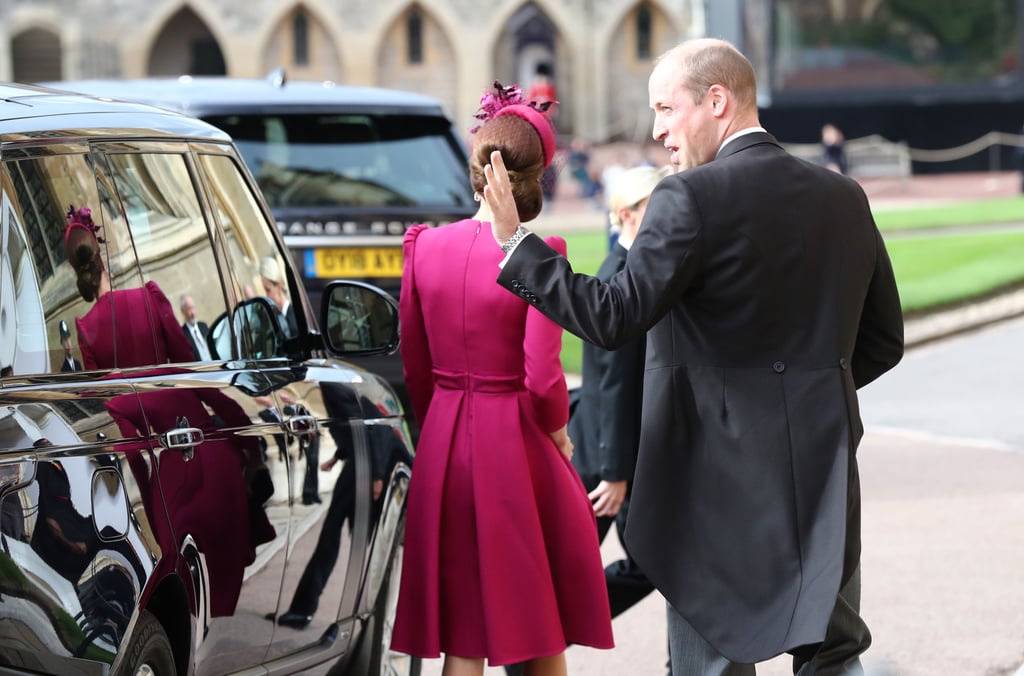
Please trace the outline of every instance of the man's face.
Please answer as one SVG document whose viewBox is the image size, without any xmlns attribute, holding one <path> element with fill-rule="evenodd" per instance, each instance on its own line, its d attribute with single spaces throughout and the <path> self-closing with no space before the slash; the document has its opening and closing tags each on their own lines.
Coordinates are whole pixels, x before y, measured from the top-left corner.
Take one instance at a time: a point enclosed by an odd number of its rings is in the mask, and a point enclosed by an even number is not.
<svg viewBox="0 0 1024 676">
<path fill-rule="evenodd" d="M 283 309 L 285 297 L 281 284 L 279 282 L 273 281 L 265 277 L 261 277 L 261 281 L 266 293 L 265 295 L 273 301 L 277 305 L 279 309 Z"/>
<path fill-rule="evenodd" d="M 706 94 L 700 103 L 695 103 L 691 92 L 684 88 L 682 74 L 675 60 L 670 58 L 657 64 L 649 80 L 650 105 L 655 115 L 652 136 L 670 151 L 669 161 L 677 171 L 709 162 L 713 159 L 718 149 L 716 132 L 717 124 L 709 98 Z"/>
<path fill-rule="evenodd" d="M 182 304 L 182 312 L 186 322 L 189 324 L 195 323 L 196 315 L 195 306 L 191 297 L 186 297 Z"/>
</svg>

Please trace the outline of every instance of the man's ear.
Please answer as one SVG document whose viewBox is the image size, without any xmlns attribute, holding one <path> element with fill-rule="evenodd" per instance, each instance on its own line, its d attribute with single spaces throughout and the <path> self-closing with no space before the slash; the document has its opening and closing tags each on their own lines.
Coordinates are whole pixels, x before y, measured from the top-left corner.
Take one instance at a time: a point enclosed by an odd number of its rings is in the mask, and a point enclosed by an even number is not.
<svg viewBox="0 0 1024 676">
<path fill-rule="evenodd" d="M 729 102 L 732 94 L 723 85 L 715 84 L 709 88 L 707 96 L 710 103 L 713 115 L 719 117 L 723 115 L 728 107 Z"/>
</svg>

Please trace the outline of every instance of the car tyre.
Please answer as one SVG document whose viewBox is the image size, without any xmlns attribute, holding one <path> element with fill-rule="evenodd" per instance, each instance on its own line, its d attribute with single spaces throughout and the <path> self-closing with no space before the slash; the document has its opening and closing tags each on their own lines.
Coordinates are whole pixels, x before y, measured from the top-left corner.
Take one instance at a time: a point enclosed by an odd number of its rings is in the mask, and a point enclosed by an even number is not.
<svg viewBox="0 0 1024 676">
<path fill-rule="evenodd" d="M 117 673 L 121 676 L 173 676 L 177 675 L 171 644 L 167 634 L 159 620 L 150 611 L 142 610 L 137 625 L 125 653 L 125 660 Z"/>
</svg>

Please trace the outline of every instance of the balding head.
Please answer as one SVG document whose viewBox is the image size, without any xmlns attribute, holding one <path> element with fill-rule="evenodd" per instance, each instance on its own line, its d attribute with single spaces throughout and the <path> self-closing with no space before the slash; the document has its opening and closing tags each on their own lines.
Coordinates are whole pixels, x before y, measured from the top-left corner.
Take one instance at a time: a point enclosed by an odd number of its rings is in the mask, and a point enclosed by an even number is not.
<svg viewBox="0 0 1024 676">
<path fill-rule="evenodd" d="M 738 114 L 756 112 L 756 79 L 753 67 L 749 60 L 731 44 L 723 40 L 711 38 L 702 38 L 682 42 L 657 58 L 655 69 L 670 65 L 681 78 L 680 85 L 691 93 L 695 103 L 700 101 L 712 85 L 721 85 L 732 93 Z"/>
</svg>

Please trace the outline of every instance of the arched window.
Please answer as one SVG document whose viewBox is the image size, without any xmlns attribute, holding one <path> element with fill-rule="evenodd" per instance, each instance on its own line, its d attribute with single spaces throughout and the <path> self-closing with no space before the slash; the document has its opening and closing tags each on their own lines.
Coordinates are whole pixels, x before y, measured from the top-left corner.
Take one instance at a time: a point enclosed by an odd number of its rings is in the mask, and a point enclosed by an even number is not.
<svg viewBox="0 0 1024 676">
<path fill-rule="evenodd" d="M 652 58 L 652 20 L 651 11 L 648 5 L 644 4 L 637 9 L 636 16 L 636 56 L 638 60 L 648 60 Z"/>
<path fill-rule="evenodd" d="M 419 9 L 414 7 L 409 12 L 406 20 L 407 42 L 407 61 L 411 64 L 421 64 L 423 61 L 423 18 Z"/>
<path fill-rule="evenodd" d="M 300 66 L 305 66 L 309 64 L 309 31 L 308 20 L 304 11 L 300 10 L 295 13 L 292 24 L 293 32 L 293 46 L 294 50 L 293 59 L 295 65 Z"/>
</svg>

